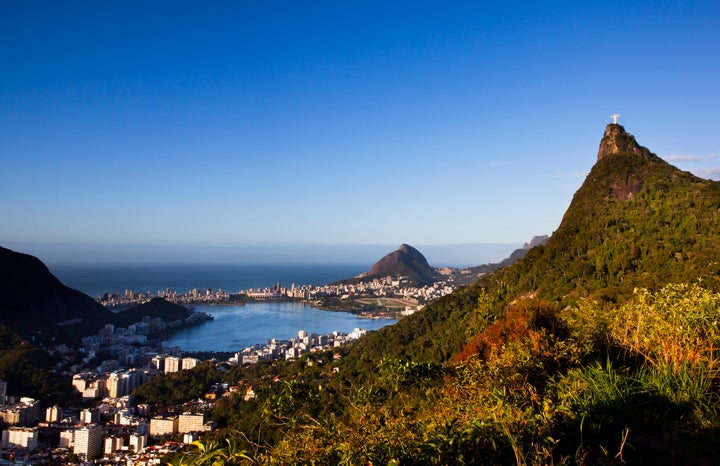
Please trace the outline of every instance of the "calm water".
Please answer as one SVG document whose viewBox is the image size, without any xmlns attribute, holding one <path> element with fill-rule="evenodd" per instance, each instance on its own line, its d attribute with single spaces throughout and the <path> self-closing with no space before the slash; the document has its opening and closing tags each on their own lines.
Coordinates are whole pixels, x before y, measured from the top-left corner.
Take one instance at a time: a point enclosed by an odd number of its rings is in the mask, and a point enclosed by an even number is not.
<svg viewBox="0 0 720 466">
<path fill-rule="evenodd" d="M 253 288 L 262 288 L 271 286 L 279 282 L 288 287 L 291 283 L 321 285 L 330 283 L 355 276 L 371 267 L 367 264 L 307 264 L 272 265 L 258 264 L 226 265 L 222 264 L 200 265 L 187 265 L 183 264 L 169 265 L 86 265 L 53 265 L 48 268 L 61 282 L 94 298 L 105 292 L 123 293 L 127 289 L 139 292 L 145 292 L 169 289 L 182 293 L 192 289 L 221 289 L 231 292 Z"/>
<path fill-rule="evenodd" d="M 302 284 L 323 285 L 354 276 L 369 269 L 369 265 L 334 264 L 330 265 L 219 265 L 55 265 L 49 267 L 51 272 L 66 285 L 94 297 L 106 292 L 122 293 L 126 289 L 142 292 L 170 289 L 181 293 L 191 289 L 222 289 L 232 292 L 254 288 L 270 287 L 278 282 L 289 287 L 291 283 Z M 188 351 L 238 351 L 254 344 L 263 344 L 271 338 L 286 339 L 297 335 L 298 329 L 321 334 L 337 331 L 348 333 L 357 327 L 369 330 L 374 330 L 396 322 L 392 320 L 379 320 L 361 319 L 350 313 L 322 311 L 303 304 L 272 302 L 260 302 L 237 307 L 196 305 L 194 309 L 213 315 L 215 319 L 199 326 L 181 330 L 168 343 Z"/>
<path fill-rule="evenodd" d="M 195 306 L 195 310 L 212 314 L 215 319 L 199 326 L 180 330 L 167 342 L 172 346 L 177 346 L 188 351 L 238 351 L 254 344 L 265 344 L 270 338 L 286 339 L 297 336 L 298 330 L 305 330 L 309 333 L 327 334 L 337 330 L 343 333 L 349 333 L 355 328 L 375 330 L 395 322 L 391 319 L 364 319 L 347 312 L 332 312 L 319 310 L 301 303 L 261 302 L 237 306 Z"/>
</svg>

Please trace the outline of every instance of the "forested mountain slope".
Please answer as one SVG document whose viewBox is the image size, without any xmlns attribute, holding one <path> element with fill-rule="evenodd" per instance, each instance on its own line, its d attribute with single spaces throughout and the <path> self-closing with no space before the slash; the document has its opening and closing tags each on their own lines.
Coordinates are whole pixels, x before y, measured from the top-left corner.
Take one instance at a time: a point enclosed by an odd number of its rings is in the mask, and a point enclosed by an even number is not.
<svg viewBox="0 0 720 466">
<path fill-rule="evenodd" d="M 601 142 L 597 161 L 574 197 L 558 228 L 544 245 L 531 249 L 525 257 L 513 265 L 489 274 L 478 281 L 428 306 L 423 312 L 409 317 L 363 341 L 356 350 L 361 353 L 443 362 L 457 352 L 480 323 L 474 313 L 479 295 L 485 291 L 491 300 L 493 315 L 500 315 L 507 303 L 522 296 L 533 295 L 564 305 L 589 296 L 612 302 L 621 302 L 628 298 L 636 287 L 656 289 L 669 282 L 702 281 L 704 288 L 720 289 L 720 183 L 696 177 L 669 164 L 639 145 L 619 124 L 609 124 Z"/>
<path fill-rule="evenodd" d="M 389 464 L 397 465 L 496 464 L 538 465 L 605 464 L 701 465 L 720 464 L 720 301 L 719 285 L 720 184 L 677 170 L 641 146 L 620 126 L 612 123 L 605 131 L 595 165 L 572 201 L 562 221 L 545 246 L 534 247 L 517 263 L 493 272 L 416 313 L 345 348 L 292 361 L 251 366 L 244 373 L 258 395 L 251 406 L 238 397 L 228 397 L 217 405 L 213 415 L 224 424 L 212 438 L 175 459 L 177 464 L 212 464 L 212 460 L 233 457 L 236 464 Z"/>
</svg>

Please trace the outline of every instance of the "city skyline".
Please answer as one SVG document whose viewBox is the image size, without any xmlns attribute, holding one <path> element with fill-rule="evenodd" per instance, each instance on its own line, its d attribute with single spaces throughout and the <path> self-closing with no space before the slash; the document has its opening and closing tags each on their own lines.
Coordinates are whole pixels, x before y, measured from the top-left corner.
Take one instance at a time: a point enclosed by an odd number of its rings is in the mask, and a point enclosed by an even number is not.
<svg viewBox="0 0 720 466">
<path fill-rule="evenodd" d="M 704 178 L 719 179 L 717 127 L 719 98 L 716 24 L 720 11 L 715 2 L 610 2 L 423 3 L 299 4 L 169 2 L 106 4 L 75 2 L 6 3 L 0 6 L 0 59 L 5 66 L 0 78 L 0 158 L 6 175 L 0 187 L 0 246 L 19 246 L 22 252 L 43 252 L 41 259 L 93 261 L 113 254 L 126 258 L 163 260 L 192 251 L 236 251 L 239 260 L 256 250 L 314 254 L 326 245 L 337 251 L 350 244 L 364 250 L 404 243 L 422 247 L 521 244 L 556 229 L 575 192 L 593 165 L 603 130 L 614 116 L 639 142 L 669 162 Z"/>
</svg>

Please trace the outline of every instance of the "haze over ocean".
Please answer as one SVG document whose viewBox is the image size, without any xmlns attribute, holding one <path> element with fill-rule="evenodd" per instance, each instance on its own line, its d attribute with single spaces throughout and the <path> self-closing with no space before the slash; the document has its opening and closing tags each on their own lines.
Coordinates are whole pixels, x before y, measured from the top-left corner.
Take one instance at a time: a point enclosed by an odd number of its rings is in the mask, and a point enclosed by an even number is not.
<svg viewBox="0 0 720 466">
<path fill-rule="evenodd" d="M 534 235 L 551 234 L 595 160 L 597 141 L 612 114 L 641 141 L 651 141 L 657 155 L 704 178 L 720 179 L 718 33 L 719 2 L 707 0 L 688 2 L 609 1 L 489 2 L 176 2 L 61 2 L 0 2 L 0 158 L 4 175 L 0 193 L 0 244 L 52 262 L 106 260 L 163 262 L 168 248 L 254 249 L 259 243 L 275 248 L 289 244 L 397 246 L 406 242 L 423 252 L 433 266 L 453 265 L 433 258 L 422 245 L 490 243 L 522 244 Z M 334 262 L 304 254 L 301 246 L 292 262 Z M 370 263 L 383 254 L 371 254 L 361 260 L 340 256 L 348 263 Z"/>
<path fill-rule="evenodd" d="M 234 292 L 251 288 L 260 288 L 269 287 L 279 282 L 288 287 L 293 283 L 300 285 L 320 285 L 355 276 L 368 269 L 369 265 L 355 264 L 254 264 L 239 265 L 217 264 L 113 264 L 109 265 L 85 264 L 50 265 L 50 270 L 61 282 L 94 298 L 105 292 L 123 293 L 126 288 L 138 292 L 145 292 L 169 289 L 179 292 L 184 292 L 194 288 L 202 290 L 209 288 Z"/>
</svg>

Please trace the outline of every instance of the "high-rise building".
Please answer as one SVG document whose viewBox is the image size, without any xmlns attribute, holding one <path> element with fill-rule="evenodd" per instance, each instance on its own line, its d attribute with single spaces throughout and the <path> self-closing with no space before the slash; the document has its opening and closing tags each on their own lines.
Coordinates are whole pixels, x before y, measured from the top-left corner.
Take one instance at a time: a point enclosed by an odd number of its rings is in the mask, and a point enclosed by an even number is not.
<svg viewBox="0 0 720 466">
<path fill-rule="evenodd" d="M 46 411 L 45 421 L 49 423 L 55 423 L 59 422 L 62 418 L 63 413 L 61 408 L 55 404 L 54 406 L 48 407 Z"/>
<path fill-rule="evenodd" d="M 111 455 L 115 452 L 121 449 L 124 445 L 124 438 L 119 436 L 115 437 L 116 436 L 112 436 L 104 438 L 104 455 Z"/>
<path fill-rule="evenodd" d="M 108 377 L 106 384 L 107 386 L 108 396 L 112 398 L 117 398 L 123 395 L 120 393 L 123 391 L 122 382 L 120 375 L 116 372 L 112 372 Z"/>
<path fill-rule="evenodd" d="M 61 448 L 71 448 L 74 443 L 74 435 L 75 429 L 68 429 L 60 432 L 59 442 L 58 446 Z"/>
<path fill-rule="evenodd" d="M 165 358 L 165 364 L 164 373 L 172 373 L 177 372 L 180 368 L 180 358 L 173 356 L 169 356 Z"/>
<path fill-rule="evenodd" d="M 154 355 L 152 359 L 152 363 L 155 367 L 155 368 L 159 370 L 164 371 L 165 363 L 165 356 L 163 355 Z"/>
<path fill-rule="evenodd" d="M 99 413 L 96 411 L 89 408 L 84 408 L 86 409 L 81 410 L 79 415 L 81 423 L 87 424 L 96 423 L 99 419 Z"/>
<path fill-rule="evenodd" d="M 98 456 L 102 453 L 102 426 L 95 424 L 91 424 L 75 429 L 73 449 L 75 454 L 86 460 L 94 458 Z"/>
<path fill-rule="evenodd" d="M 141 380 L 142 373 L 134 369 L 129 370 L 115 371 L 109 375 L 106 383 L 107 387 L 108 396 L 112 398 L 119 398 L 130 394 L 134 388 L 136 388 Z"/>
<path fill-rule="evenodd" d="M 95 375 L 90 373 L 74 374 L 72 381 L 73 386 L 81 393 L 84 401 L 96 399 L 100 398 L 105 395 L 106 385 L 106 379 L 105 375 Z"/>
<path fill-rule="evenodd" d="M 2 442 L 0 445 L 5 449 L 20 449 L 33 450 L 37 447 L 38 439 L 38 433 L 37 428 L 19 427 L 11 427 L 2 432 Z"/>
<path fill-rule="evenodd" d="M 129 442 L 129 446 L 133 448 L 135 452 L 139 452 L 143 450 L 147 444 L 147 435 L 143 435 L 138 433 L 134 433 L 130 435 Z"/>
</svg>

